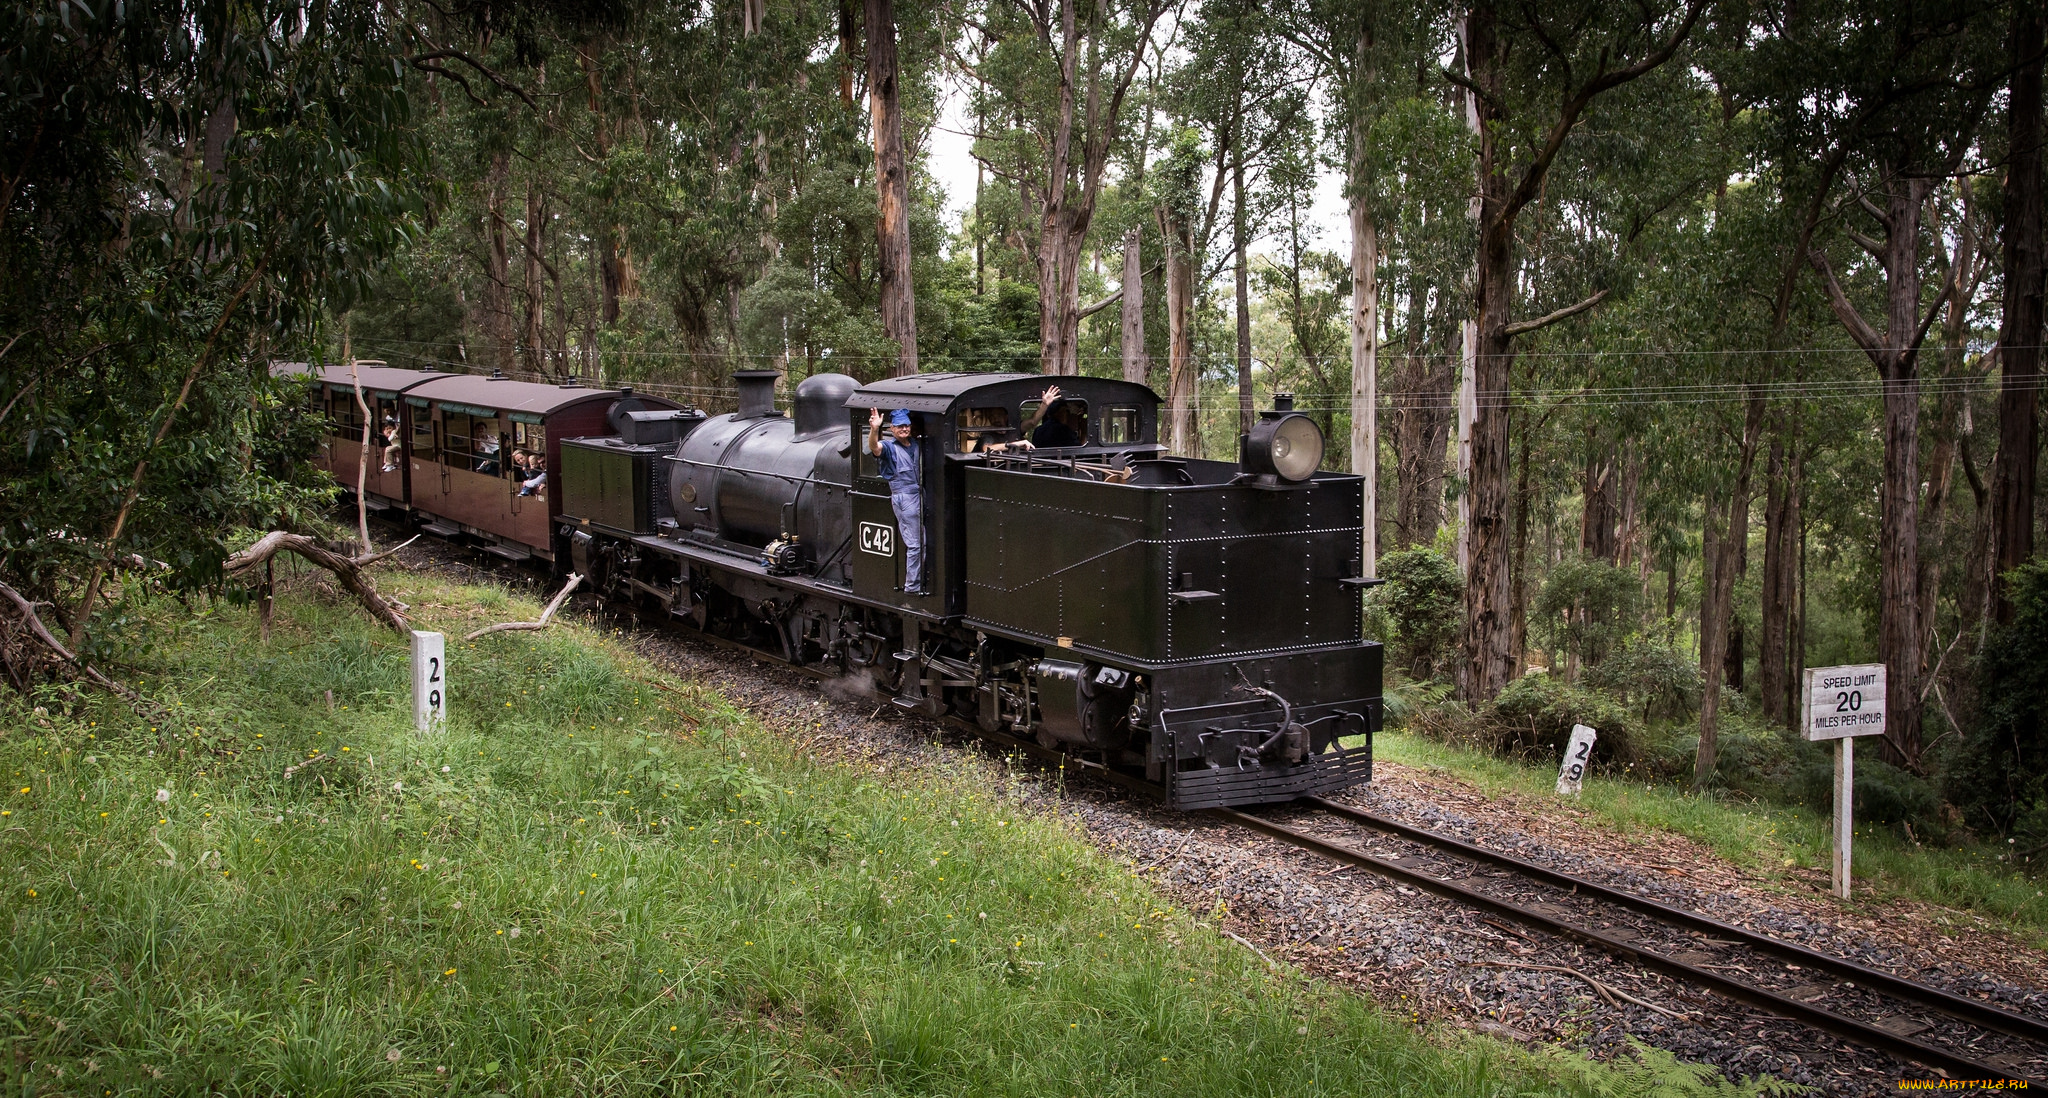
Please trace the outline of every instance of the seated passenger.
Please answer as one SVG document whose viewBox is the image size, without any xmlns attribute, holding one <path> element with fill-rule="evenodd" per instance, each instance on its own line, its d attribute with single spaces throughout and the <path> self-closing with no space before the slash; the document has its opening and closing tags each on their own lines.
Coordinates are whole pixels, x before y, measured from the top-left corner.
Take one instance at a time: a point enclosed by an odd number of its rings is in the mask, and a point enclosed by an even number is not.
<svg viewBox="0 0 2048 1098">
<path fill-rule="evenodd" d="M 533 454 L 528 469 L 528 478 L 522 481 L 520 496 L 532 496 L 537 494 L 544 488 L 547 476 L 544 455 Z"/>
<path fill-rule="evenodd" d="M 482 474 L 496 476 L 500 471 L 500 462 L 501 444 L 498 438 L 491 436 L 486 436 L 479 441 L 476 471 Z"/>
<path fill-rule="evenodd" d="M 1030 430 L 1030 445 L 1034 448 L 1078 447 L 1084 444 L 1085 420 L 1078 413 L 1078 408 L 1063 399 L 1057 385 L 1045 390 L 1039 407 L 1025 427 Z"/>
</svg>

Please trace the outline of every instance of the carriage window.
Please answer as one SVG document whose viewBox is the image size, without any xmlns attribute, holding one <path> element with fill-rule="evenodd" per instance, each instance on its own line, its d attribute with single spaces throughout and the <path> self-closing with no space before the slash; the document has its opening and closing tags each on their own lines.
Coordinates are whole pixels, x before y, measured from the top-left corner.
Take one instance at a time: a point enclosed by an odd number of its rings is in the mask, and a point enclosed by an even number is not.
<svg viewBox="0 0 2048 1098">
<path fill-rule="evenodd" d="M 472 449 L 471 435 L 475 421 L 468 414 L 448 412 L 444 410 L 442 419 L 443 429 L 440 461 L 450 466 L 468 468 Z"/>
<path fill-rule="evenodd" d="M 1138 442 L 1140 427 L 1139 409 L 1133 405 L 1108 405 L 1102 410 L 1100 425 L 1100 441 L 1106 445 L 1114 445 Z"/>
<path fill-rule="evenodd" d="M 409 409 L 411 424 L 411 442 L 410 446 L 412 453 L 422 456 L 432 455 L 434 447 L 433 423 L 429 409 L 414 406 Z"/>
<path fill-rule="evenodd" d="M 332 433 L 344 437 L 360 437 L 363 422 L 361 414 L 356 404 L 353 390 L 331 387 L 327 390 L 329 397 L 329 418 Z"/>
<path fill-rule="evenodd" d="M 513 444 L 516 449 L 524 449 L 534 453 L 545 453 L 547 444 L 544 425 L 515 422 L 513 426 Z"/>
<path fill-rule="evenodd" d="M 990 445 L 1007 441 L 1011 436 L 1008 408 L 1003 407 L 963 409 L 958 415 L 956 425 L 956 450 L 963 454 L 975 453 Z"/>
</svg>

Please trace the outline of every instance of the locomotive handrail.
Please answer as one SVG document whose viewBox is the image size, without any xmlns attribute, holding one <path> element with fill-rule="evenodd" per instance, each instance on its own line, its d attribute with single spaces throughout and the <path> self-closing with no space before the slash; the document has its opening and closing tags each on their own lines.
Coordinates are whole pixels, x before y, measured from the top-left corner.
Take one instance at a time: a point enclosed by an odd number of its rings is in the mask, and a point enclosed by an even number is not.
<svg viewBox="0 0 2048 1098">
<path fill-rule="evenodd" d="M 661 460 L 724 472 L 736 472 L 769 477 L 786 481 L 805 484 L 820 484 L 834 487 L 851 488 L 851 484 L 844 484 L 820 479 L 814 476 L 799 476 L 779 472 L 728 465 L 671 455 L 663 455 Z"/>
</svg>

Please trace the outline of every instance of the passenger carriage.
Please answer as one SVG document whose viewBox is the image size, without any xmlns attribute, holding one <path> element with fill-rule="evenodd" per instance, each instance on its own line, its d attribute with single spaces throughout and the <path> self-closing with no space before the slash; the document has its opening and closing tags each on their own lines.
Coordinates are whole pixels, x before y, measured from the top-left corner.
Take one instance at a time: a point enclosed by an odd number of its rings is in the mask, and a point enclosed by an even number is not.
<svg viewBox="0 0 2048 1098">
<path fill-rule="evenodd" d="M 673 402 L 620 390 L 589 388 L 574 380 L 561 384 L 524 382 L 503 377 L 402 369 L 358 361 L 353 376 L 347 364 L 281 365 L 280 373 L 310 373 L 317 377 L 316 401 L 325 414 L 327 433 L 315 462 L 353 492 L 363 449 L 361 409 L 356 405 L 355 387 L 358 377 L 375 425 L 395 420 L 399 445 L 395 470 L 384 470 L 384 451 L 373 442 L 364 494 L 374 510 L 393 510 L 422 523 L 423 528 L 443 537 L 470 536 L 506 559 L 554 559 L 553 528 L 561 509 L 558 482 L 562 438 L 606 433 L 612 411 L 675 408 Z M 541 456 L 546 474 L 530 494 L 524 494 L 514 455 L 522 452 Z"/>
</svg>

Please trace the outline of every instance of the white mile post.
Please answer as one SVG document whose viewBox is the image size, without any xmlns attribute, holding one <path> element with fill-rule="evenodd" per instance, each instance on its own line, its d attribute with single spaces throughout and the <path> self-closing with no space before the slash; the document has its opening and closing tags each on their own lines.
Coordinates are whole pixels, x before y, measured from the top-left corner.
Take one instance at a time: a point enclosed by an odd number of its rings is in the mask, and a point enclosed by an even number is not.
<svg viewBox="0 0 2048 1098">
<path fill-rule="evenodd" d="M 422 733 L 435 730 L 444 722 L 447 699 L 447 673 L 445 655 L 445 636 L 441 633 L 414 630 L 411 634 L 411 655 L 415 728 Z"/>
<path fill-rule="evenodd" d="M 1581 724 L 1575 725 L 1562 760 L 1555 793 L 1560 796 L 1579 796 L 1582 789 L 1582 781 L 1597 735 L 1593 728 Z"/>
<path fill-rule="evenodd" d="M 1853 737 L 1882 734 L 1885 727 L 1886 672 L 1883 664 L 1806 669 L 1805 676 L 1804 727 L 1809 741 L 1835 740 L 1833 851 L 1831 873 L 1832 892 L 1839 898 L 1848 899 L 1851 893 L 1854 783 Z"/>
</svg>

